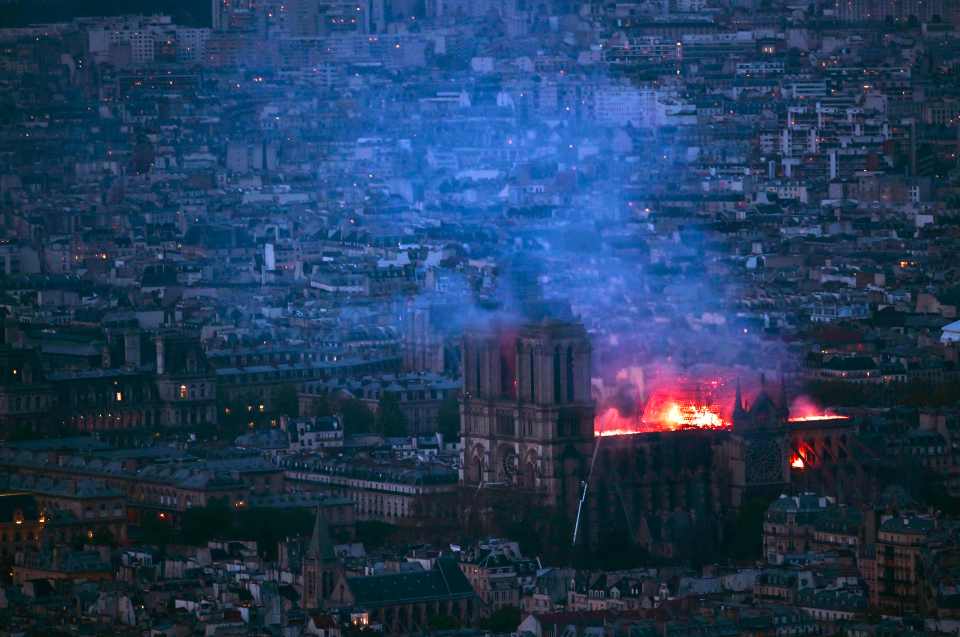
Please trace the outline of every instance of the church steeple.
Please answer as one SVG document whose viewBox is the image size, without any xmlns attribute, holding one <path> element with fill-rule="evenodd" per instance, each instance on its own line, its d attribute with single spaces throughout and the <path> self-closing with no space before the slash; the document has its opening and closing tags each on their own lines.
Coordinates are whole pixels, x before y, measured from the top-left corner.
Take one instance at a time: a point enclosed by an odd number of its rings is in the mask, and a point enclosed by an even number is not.
<svg viewBox="0 0 960 637">
<path fill-rule="evenodd" d="M 763 429 L 768 429 L 777 426 L 780 422 L 780 409 L 772 397 L 767 387 L 765 374 L 761 372 L 760 377 L 761 388 L 745 416 L 744 420 L 748 421 L 750 428 Z"/>
<path fill-rule="evenodd" d="M 789 419 L 789 403 L 785 379 L 785 375 L 781 370 L 780 381 L 780 412 L 783 419 L 785 421 Z"/>
<path fill-rule="evenodd" d="M 327 524 L 320 511 L 321 507 L 317 506 L 312 534 L 302 559 L 303 593 L 303 607 L 307 609 L 322 608 L 333 591 L 335 574 L 338 567 L 337 560 Z"/>
<path fill-rule="evenodd" d="M 330 561 L 336 559 L 332 541 L 331 541 L 327 524 L 321 515 L 319 506 L 316 507 L 315 518 L 310 542 L 307 548 L 305 557 L 311 560 Z"/>
<path fill-rule="evenodd" d="M 743 425 L 745 420 L 746 412 L 743 402 L 741 384 L 740 379 L 738 375 L 736 382 L 736 388 L 735 403 L 733 411 L 733 425 L 737 427 L 737 424 Z"/>
</svg>

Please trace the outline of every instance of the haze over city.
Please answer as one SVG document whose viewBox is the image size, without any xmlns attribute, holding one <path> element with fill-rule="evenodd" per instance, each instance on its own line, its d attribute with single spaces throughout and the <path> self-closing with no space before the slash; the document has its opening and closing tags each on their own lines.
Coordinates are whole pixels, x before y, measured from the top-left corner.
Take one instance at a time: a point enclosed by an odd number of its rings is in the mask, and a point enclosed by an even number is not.
<svg viewBox="0 0 960 637">
<path fill-rule="evenodd" d="M 373 634 L 460 637 L 945 637 L 960 632 L 960 5 L 956 0 L 359 0 L 0 0 L 0 637 L 90 635 L 145 637 L 350 637 Z"/>
</svg>

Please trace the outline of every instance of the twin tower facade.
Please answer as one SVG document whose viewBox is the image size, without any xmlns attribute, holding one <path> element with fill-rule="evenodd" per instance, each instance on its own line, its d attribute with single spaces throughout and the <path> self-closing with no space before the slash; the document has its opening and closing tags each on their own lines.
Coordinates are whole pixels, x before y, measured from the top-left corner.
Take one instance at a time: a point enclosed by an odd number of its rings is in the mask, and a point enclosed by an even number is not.
<svg viewBox="0 0 960 637">
<path fill-rule="evenodd" d="M 557 506 L 576 501 L 585 464 L 593 450 L 594 404 L 591 395 L 591 346 L 583 325 L 573 322 L 545 319 L 516 326 L 495 323 L 469 332 L 465 337 L 463 352 L 464 385 L 461 406 L 461 435 L 463 442 L 462 476 L 465 486 L 508 486 L 541 494 L 543 504 Z"/>
</svg>

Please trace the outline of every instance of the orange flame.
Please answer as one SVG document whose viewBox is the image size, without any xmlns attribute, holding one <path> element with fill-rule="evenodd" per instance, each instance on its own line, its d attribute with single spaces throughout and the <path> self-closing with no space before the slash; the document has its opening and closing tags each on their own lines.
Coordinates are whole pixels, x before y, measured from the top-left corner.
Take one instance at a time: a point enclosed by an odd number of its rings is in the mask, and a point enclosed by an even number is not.
<svg viewBox="0 0 960 637">
<path fill-rule="evenodd" d="M 633 429 L 608 429 L 597 431 L 595 431 L 595 435 L 602 437 L 615 436 L 619 436 L 632 435 L 640 433 L 644 433 L 644 431 Z"/>
<path fill-rule="evenodd" d="M 795 454 L 791 462 L 790 467 L 797 469 L 804 469 L 806 466 L 804 459 L 798 454 Z"/>
<path fill-rule="evenodd" d="M 663 416 L 663 421 L 673 430 L 692 427 L 701 428 L 723 428 L 727 425 L 720 415 L 714 411 L 707 405 L 688 403 L 681 404 L 673 402 L 668 405 L 666 412 Z"/>
<path fill-rule="evenodd" d="M 723 410 L 733 404 L 733 386 L 725 382 L 721 377 L 702 374 L 683 375 L 661 370 L 645 378 L 641 371 L 632 376 L 628 368 L 617 375 L 618 390 L 613 400 L 601 401 L 608 403 L 599 410 L 595 421 L 595 435 L 608 436 L 693 429 L 725 429 L 731 426 L 729 409 Z M 646 401 L 642 398 L 649 390 L 649 397 Z"/>
<path fill-rule="evenodd" d="M 789 422 L 808 422 L 815 421 L 838 420 L 845 420 L 849 419 L 849 416 L 825 413 L 827 414 L 799 416 L 789 418 Z"/>
<path fill-rule="evenodd" d="M 642 418 L 632 418 L 624 417 L 613 406 L 605 410 L 595 419 L 595 434 L 599 436 L 615 436 L 664 431 L 673 431 L 691 429 L 727 429 L 730 425 L 712 406 L 690 402 L 682 402 L 674 401 L 660 402 L 655 406 L 652 401 L 644 411 Z"/>
</svg>

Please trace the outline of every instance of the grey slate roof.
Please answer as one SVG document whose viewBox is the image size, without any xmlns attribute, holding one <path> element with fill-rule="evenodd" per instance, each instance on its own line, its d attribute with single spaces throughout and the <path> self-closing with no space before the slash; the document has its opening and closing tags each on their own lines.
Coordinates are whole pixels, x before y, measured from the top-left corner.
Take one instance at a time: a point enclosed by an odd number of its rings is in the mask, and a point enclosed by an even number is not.
<svg viewBox="0 0 960 637">
<path fill-rule="evenodd" d="M 441 557 L 437 562 L 435 568 L 429 571 L 393 573 L 360 577 L 348 578 L 348 584 L 354 596 L 356 605 L 367 608 L 385 607 L 417 602 L 462 599 L 475 596 L 475 592 L 455 562 Z"/>
</svg>

